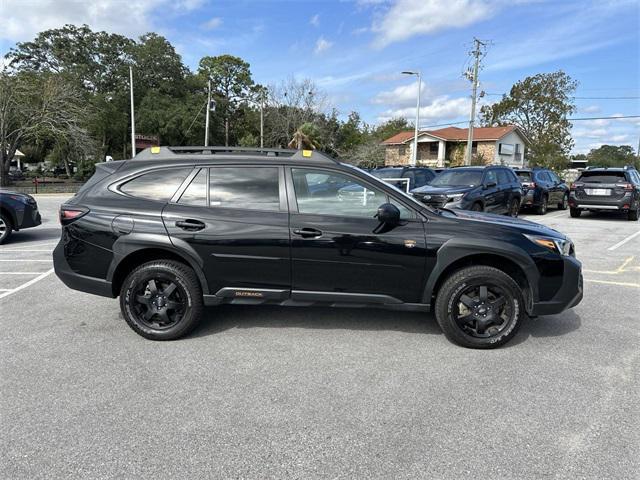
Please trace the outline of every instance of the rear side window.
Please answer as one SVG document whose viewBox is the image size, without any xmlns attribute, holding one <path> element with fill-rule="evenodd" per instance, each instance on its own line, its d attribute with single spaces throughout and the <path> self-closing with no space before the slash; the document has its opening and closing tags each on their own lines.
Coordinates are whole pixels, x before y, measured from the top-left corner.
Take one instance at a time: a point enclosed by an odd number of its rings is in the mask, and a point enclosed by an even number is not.
<svg viewBox="0 0 640 480">
<path fill-rule="evenodd" d="M 119 190 L 123 193 L 139 198 L 160 201 L 168 201 L 173 196 L 192 170 L 191 168 L 177 168 L 171 169 L 167 168 L 153 171 L 139 176 L 131 180 L 120 186 Z"/>
<path fill-rule="evenodd" d="M 581 181 L 587 183 L 612 183 L 623 182 L 626 180 L 625 177 L 624 172 L 617 172 L 613 171 L 609 172 L 605 171 L 596 172 L 592 172 L 584 171 L 576 181 Z"/>
<path fill-rule="evenodd" d="M 279 171 L 277 167 L 212 167 L 209 172 L 209 185 L 210 207 L 275 211 L 280 210 L 279 189 Z"/>
<path fill-rule="evenodd" d="M 207 169 L 203 168 L 197 174 L 183 193 L 177 203 L 188 205 L 201 206 L 207 206 Z"/>
</svg>

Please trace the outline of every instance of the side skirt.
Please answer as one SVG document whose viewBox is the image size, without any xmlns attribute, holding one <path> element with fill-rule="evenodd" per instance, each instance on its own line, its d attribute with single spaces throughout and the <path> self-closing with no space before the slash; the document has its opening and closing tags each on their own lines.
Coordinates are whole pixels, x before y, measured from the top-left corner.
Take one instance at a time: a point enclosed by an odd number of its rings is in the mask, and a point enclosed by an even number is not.
<svg viewBox="0 0 640 480">
<path fill-rule="evenodd" d="M 406 303 L 392 296 L 372 294 L 355 294 L 339 292 L 301 291 L 294 290 L 239 288 L 226 287 L 221 289 L 214 295 L 204 295 L 204 302 L 206 306 L 214 306 L 224 304 L 262 305 L 299 306 L 297 307 L 314 306 L 348 308 L 377 308 L 400 311 L 415 311 L 426 312 L 430 311 L 430 305 L 419 303 Z"/>
</svg>

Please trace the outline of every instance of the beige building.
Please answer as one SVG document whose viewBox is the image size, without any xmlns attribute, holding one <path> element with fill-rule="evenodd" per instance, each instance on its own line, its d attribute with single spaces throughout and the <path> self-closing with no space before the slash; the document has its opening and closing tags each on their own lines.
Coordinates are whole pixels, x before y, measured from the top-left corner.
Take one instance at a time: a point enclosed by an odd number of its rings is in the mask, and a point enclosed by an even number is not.
<svg viewBox="0 0 640 480">
<path fill-rule="evenodd" d="M 502 127 L 478 127 L 473 129 L 473 141 L 472 152 L 473 164 L 501 164 L 521 167 L 527 165 L 524 158 L 525 148 L 528 141 L 520 129 L 514 126 Z M 417 164 L 435 167 L 456 166 L 463 164 L 466 151 L 468 129 L 452 127 L 437 130 L 421 131 L 418 135 Z M 382 143 L 385 147 L 385 165 L 401 165 L 410 164 L 414 147 L 414 131 L 403 131 L 387 139 Z"/>
</svg>

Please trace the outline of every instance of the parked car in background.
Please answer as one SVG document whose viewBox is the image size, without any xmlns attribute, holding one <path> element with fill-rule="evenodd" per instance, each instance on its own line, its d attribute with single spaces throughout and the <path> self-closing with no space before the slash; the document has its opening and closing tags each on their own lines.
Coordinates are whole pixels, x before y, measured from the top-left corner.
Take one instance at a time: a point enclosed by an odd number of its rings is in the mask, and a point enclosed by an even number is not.
<svg viewBox="0 0 640 480">
<path fill-rule="evenodd" d="M 559 209 L 564 210 L 568 209 L 569 193 L 569 186 L 551 170 L 542 168 L 533 168 L 531 169 L 514 169 L 522 185 L 523 193 L 521 208 L 533 208 L 539 214 L 544 215 L 550 205 L 555 206 Z"/>
<path fill-rule="evenodd" d="M 640 211 L 640 174 L 634 167 L 623 167 L 621 168 L 590 168 L 582 172 L 572 185 L 570 191 L 569 204 L 571 217 L 579 217 L 584 210 L 597 211 L 614 211 L 626 213 L 630 221 L 638 220 Z"/>
<path fill-rule="evenodd" d="M 16 192 L 5 190 L 0 190 L 0 245 L 6 242 L 12 234 L 13 231 L 34 227 L 41 224 L 41 218 L 36 200 L 32 196 Z"/>
<path fill-rule="evenodd" d="M 509 215 L 514 217 L 518 216 L 522 194 L 522 188 L 517 176 L 511 168 L 502 166 L 487 166 L 485 167 L 458 167 L 447 169 L 436 176 L 429 185 L 412 190 L 411 192 L 415 198 L 426 204 L 436 208 L 455 208 Z"/>
<path fill-rule="evenodd" d="M 8 175 L 9 179 L 13 181 L 19 181 L 24 179 L 24 175 L 21 169 L 20 169 L 16 167 L 11 167 L 9 170 Z"/>
<path fill-rule="evenodd" d="M 376 177 L 317 152 L 216 147 L 153 148 L 139 153 L 134 159 L 98 164 L 91 180 L 59 210 L 63 234 L 53 254 L 56 275 L 69 287 L 94 294 L 120 298 L 121 314 L 132 329 L 145 338 L 168 341 L 188 334 L 202 320 L 205 305 L 235 304 L 309 306 L 379 307 L 391 310 L 433 312 L 448 339 L 469 348 L 496 348 L 512 339 L 526 315 L 556 314 L 579 303 L 582 297 L 582 269 L 571 240 L 559 232 L 531 222 L 473 212 L 432 209 Z M 317 182 L 358 185 L 354 196 L 315 196 L 309 187 Z"/>
<path fill-rule="evenodd" d="M 437 175 L 432 169 L 425 167 L 400 166 L 398 167 L 383 167 L 372 170 L 369 173 L 394 185 L 406 192 L 419 187 L 426 185 Z M 406 181 L 389 181 L 389 179 L 406 179 Z"/>
</svg>

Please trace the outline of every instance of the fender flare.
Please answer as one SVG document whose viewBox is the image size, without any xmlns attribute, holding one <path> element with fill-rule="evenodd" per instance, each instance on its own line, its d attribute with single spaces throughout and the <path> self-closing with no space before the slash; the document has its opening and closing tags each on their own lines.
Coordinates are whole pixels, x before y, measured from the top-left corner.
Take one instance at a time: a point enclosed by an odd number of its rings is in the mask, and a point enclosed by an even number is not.
<svg viewBox="0 0 640 480">
<path fill-rule="evenodd" d="M 209 288 L 208 283 L 204 274 L 204 266 L 202 260 L 195 251 L 188 243 L 178 239 L 171 240 L 167 235 L 163 235 L 144 233 L 133 233 L 120 236 L 113 245 L 113 258 L 107 272 L 107 281 L 112 282 L 116 271 L 119 265 L 127 258 L 131 255 L 142 250 L 155 249 L 167 251 L 167 253 L 181 257 L 195 272 L 200 282 L 204 295 L 209 294 Z"/>
<path fill-rule="evenodd" d="M 538 300 L 538 290 L 539 272 L 531 257 L 522 249 L 507 242 L 493 239 L 471 238 L 458 238 L 447 240 L 438 250 L 436 263 L 428 277 L 422 299 L 423 303 L 430 304 L 436 283 L 447 268 L 455 262 L 466 257 L 483 254 L 502 257 L 513 262 L 519 266 L 525 275 L 531 291 L 533 302 Z"/>
</svg>

